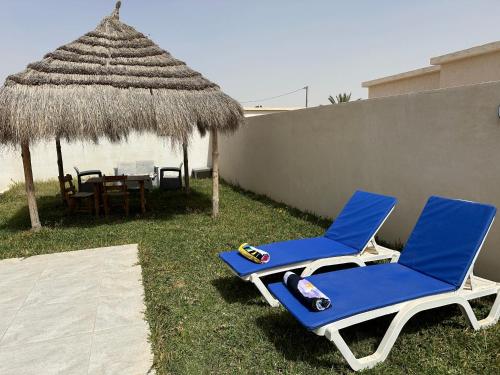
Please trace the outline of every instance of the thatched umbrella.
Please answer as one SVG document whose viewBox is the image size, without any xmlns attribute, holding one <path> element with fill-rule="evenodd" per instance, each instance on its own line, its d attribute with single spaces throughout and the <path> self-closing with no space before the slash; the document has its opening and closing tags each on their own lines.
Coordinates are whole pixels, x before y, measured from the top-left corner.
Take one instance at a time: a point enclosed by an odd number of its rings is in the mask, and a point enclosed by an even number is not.
<svg viewBox="0 0 500 375">
<path fill-rule="evenodd" d="M 40 140 L 57 139 L 97 141 L 101 136 L 113 141 L 119 141 L 132 131 L 152 132 L 160 136 L 170 137 L 180 144 L 187 144 L 192 130 L 196 128 L 203 134 L 211 131 L 213 150 L 213 215 L 218 215 L 218 165 L 217 132 L 234 131 L 243 120 L 242 107 L 234 100 L 222 92 L 219 87 L 156 45 L 146 36 L 119 20 L 120 0 L 113 13 L 102 20 L 96 29 L 48 54 L 40 61 L 29 65 L 25 71 L 8 77 L 0 92 L 0 143 L 21 145 L 32 228 L 40 227 L 34 192 L 29 145 Z M 60 160 L 60 174 L 63 168 Z"/>
</svg>

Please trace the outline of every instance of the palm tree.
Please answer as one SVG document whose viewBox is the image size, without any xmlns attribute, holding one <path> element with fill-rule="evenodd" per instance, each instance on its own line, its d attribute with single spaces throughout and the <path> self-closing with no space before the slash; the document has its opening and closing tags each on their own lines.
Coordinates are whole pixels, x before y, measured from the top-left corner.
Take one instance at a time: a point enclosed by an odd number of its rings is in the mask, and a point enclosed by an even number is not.
<svg viewBox="0 0 500 375">
<path fill-rule="evenodd" d="M 336 96 L 335 98 L 330 95 L 328 99 L 329 100 L 331 104 L 345 103 L 350 101 L 351 97 L 351 93 L 347 94 L 348 93 L 341 93 L 337 95 Z"/>
</svg>

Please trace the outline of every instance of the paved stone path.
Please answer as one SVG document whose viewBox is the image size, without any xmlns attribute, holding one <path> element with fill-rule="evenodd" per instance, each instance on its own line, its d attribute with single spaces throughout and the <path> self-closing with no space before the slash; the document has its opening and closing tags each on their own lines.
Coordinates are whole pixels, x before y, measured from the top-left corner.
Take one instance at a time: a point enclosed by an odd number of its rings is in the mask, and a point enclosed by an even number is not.
<svg viewBox="0 0 500 375">
<path fill-rule="evenodd" d="M 144 320 L 144 307 L 141 268 L 138 264 L 137 244 L 38 256 L 23 259 L 11 259 L 0 261 L 0 374 L 4 375 L 101 374 L 140 375 L 153 373 L 151 348 L 148 341 L 149 327 Z"/>
</svg>

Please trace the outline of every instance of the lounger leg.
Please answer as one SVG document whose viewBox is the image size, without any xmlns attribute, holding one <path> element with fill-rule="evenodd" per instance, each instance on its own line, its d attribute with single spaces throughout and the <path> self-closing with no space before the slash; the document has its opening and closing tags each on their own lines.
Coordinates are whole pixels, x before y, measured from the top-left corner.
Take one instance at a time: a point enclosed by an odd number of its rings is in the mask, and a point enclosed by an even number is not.
<svg viewBox="0 0 500 375">
<path fill-rule="evenodd" d="M 373 354 L 360 358 L 356 358 L 337 329 L 327 329 L 325 333 L 326 338 L 333 342 L 344 357 L 352 369 L 355 371 L 372 368 L 379 363 L 384 361 L 390 352 L 401 330 L 406 322 L 411 316 L 405 317 L 404 315 L 398 314 L 393 320 L 377 349 Z"/>
<path fill-rule="evenodd" d="M 351 256 L 343 256 L 341 257 L 337 257 L 321 259 L 313 262 L 308 265 L 302 272 L 301 277 L 306 277 L 311 275 L 319 269 L 323 267 L 335 265 L 344 264 L 354 263 L 361 267 L 367 266 L 359 257 Z"/>
<path fill-rule="evenodd" d="M 401 310 L 394 318 L 392 322 L 377 349 L 373 354 L 360 358 L 356 358 L 337 329 L 327 329 L 325 333 L 326 338 L 333 342 L 344 357 L 352 369 L 355 371 L 372 368 L 379 363 L 384 361 L 387 357 L 401 331 L 405 324 L 415 313 L 411 313 L 407 311 Z"/>
<path fill-rule="evenodd" d="M 486 328 L 495 324 L 499 321 L 500 315 L 500 291 L 499 291 L 488 316 L 483 319 L 478 321 L 476 316 L 471 307 L 468 301 L 466 301 L 462 304 L 459 305 L 462 312 L 467 319 L 470 326 L 476 330 Z"/>
<path fill-rule="evenodd" d="M 482 327 L 485 327 L 490 326 L 495 324 L 499 321 L 500 317 L 500 290 L 499 290 L 489 315 L 484 319 L 480 321 L 479 322 Z"/>
<path fill-rule="evenodd" d="M 478 322 L 468 301 L 462 297 L 456 296 L 443 299 L 430 297 L 428 301 L 422 302 L 408 303 L 401 309 L 393 319 L 388 329 L 376 351 L 371 355 L 360 358 L 356 358 L 337 329 L 333 326 L 326 328 L 325 333 L 326 338 L 333 342 L 337 347 L 353 370 L 357 371 L 370 368 L 385 360 L 389 354 L 400 333 L 407 321 L 416 314 L 422 311 L 452 304 L 458 304 L 468 319 L 470 324 L 476 329 L 483 328 L 496 322 L 500 313 L 500 298 L 497 293 L 497 297 L 489 316 L 485 319 Z"/>
<path fill-rule="evenodd" d="M 367 365 L 362 362 L 363 358 L 361 359 L 356 358 L 345 341 L 340 334 L 338 330 L 330 329 L 332 330 L 327 330 L 326 335 L 327 339 L 333 342 L 346 360 L 351 368 L 355 371 L 357 371 L 368 368 L 373 367 L 375 364 L 372 366 Z"/>
<path fill-rule="evenodd" d="M 279 301 L 272 296 L 272 295 L 268 289 L 262 281 L 256 274 L 252 274 L 250 277 L 250 281 L 255 285 L 262 295 L 268 304 L 273 307 L 278 307 L 279 305 Z"/>
</svg>

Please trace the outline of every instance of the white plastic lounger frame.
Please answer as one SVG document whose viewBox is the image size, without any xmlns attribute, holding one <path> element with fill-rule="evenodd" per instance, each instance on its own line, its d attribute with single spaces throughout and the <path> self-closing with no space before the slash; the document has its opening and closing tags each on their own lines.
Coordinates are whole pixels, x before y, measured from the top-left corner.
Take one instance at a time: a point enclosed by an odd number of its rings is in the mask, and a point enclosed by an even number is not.
<svg viewBox="0 0 500 375">
<path fill-rule="evenodd" d="M 308 276 L 320 268 L 331 265 L 336 265 L 354 263 L 361 267 L 366 266 L 366 262 L 371 262 L 388 259 L 392 262 L 397 262 L 399 258 L 400 252 L 384 247 L 376 243 L 375 234 L 367 243 L 361 252 L 355 255 L 326 258 L 314 261 L 306 261 L 268 269 L 239 278 L 243 280 L 252 282 L 257 288 L 270 306 L 275 307 L 279 307 L 279 301 L 275 299 L 261 279 L 261 277 L 286 271 L 305 267 L 302 276 Z M 375 233 L 377 233 L 395 208 L 393 208 L 378 227 Z"/>
<path fill-rule="evenodd" d="M 386 359 L 396 340 L 407 321 L 416 314 L 422 311 L 453 304 L 458 304 L 462 312 L 473 329 L 478 330 L 496 324 L 500 317 L 500 284 L 472 275 L 473 266 L 483 244 L 480 247 L 465 279 L 460 288 L 456 291 L 425 297 L 385 307 L 355 315 L 318 328 L 314 331 L 317 335 L 324 336 L 335 344 L 352 369 L 356 371 L 371 368 Z M 340 334 L 338 330 L 363 322 L 392 313 L 397 313 L 374 354 L 360 358 L 356 358 Z M 478 321 L 470 305 L 469 300 L 497 294 L 489 315 L 484 319 Z"/>
<path fill-rule="evenodd" d="M 324 336 L 335 344 L 352 369 L 356 371 L 373 367 L 386 359 L 402 329 L 408 320 L 416 314 L 422 311 L 452 304 L 458 304 L 473 329 L 478 330 L 493 325 L 498 322 L 500 315 L 500 284 L 473 276 L 476 286 L 471 290 L 462 289 L 458 291 L 422 298 L 382 308 L 353 316 L 322 327 L 314 331 L 317 335 Z M 391 313 L 397 313 L 374 354 L 361 358 L 356 358 L 340 334 L 338 330 Z M 477 298 L 497 294 L 495 301 L 488 317 L 482 320 L 478 321 L 468 301 Z"/>
</svg>

